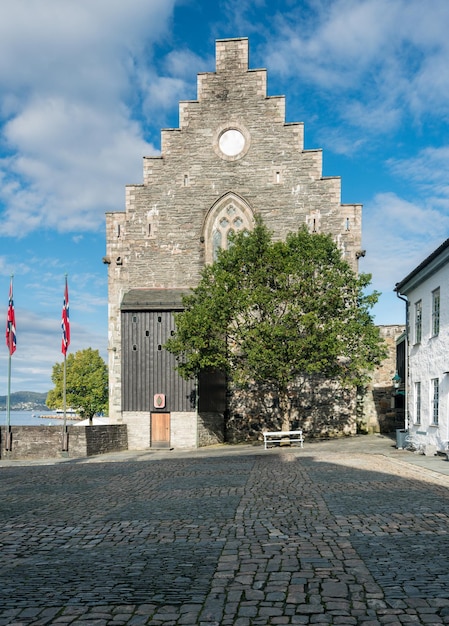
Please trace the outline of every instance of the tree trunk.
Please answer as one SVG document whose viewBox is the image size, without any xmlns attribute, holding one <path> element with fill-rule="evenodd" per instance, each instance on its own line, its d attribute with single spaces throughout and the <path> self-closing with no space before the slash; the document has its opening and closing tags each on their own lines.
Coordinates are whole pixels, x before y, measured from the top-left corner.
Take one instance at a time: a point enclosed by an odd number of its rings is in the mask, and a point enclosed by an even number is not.
<svg viewBox="0 0 449 626">
<path fill-rule="evenodd" d="M 288 390 L 279 390 L 279 405 L 281 410 L 282 424 L 282 431 L 289 431 L 290 429 L 291 406 L 291 402 L 289 397 Z"/>
</svg>

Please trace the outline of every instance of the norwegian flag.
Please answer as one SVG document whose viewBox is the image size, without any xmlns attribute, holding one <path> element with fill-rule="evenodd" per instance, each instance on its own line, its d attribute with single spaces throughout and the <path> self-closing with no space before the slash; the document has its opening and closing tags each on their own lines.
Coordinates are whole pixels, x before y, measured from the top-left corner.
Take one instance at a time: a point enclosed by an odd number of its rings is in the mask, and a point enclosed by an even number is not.
<svg viewBox="0 0 449 626">
<path fill-rule="evenodd" d="M 61 350 L 64 355 L 66 355 L 70 342 L 70 331 L 69 308 L 69 301 L 68 290 L 67 277 L 65 281 L 65 286 L 64 299 L 62 311 L 62 325 L 61 323 L 62 331 L 62 337 Z"/>
<path fill-rule="evenodd" d="M 13 299 L 13 281 L 11 276 L 9 295 L 9 301 L 7 314 L 6 333 L 6 344 L 8 348 L 10 356 L 14 353 L 16 349 L 16 334 L 15 315 Z"/>
</svg>

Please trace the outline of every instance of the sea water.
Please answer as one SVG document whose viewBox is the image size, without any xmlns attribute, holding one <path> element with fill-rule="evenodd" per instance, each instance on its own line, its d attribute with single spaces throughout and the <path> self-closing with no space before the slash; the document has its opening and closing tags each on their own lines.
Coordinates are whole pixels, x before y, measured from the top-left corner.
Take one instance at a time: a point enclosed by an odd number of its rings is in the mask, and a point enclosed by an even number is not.
<svg viewBox="0 0 449 626">
<path fill-rule="evenodd" d="M 15 426 L 37 426 L 48 425 L 63 426 L 63 417 L 56 417 L 56 413 L 49 410 L 46 410 L 42 412 L 34 411 L 28 411 L 10 410 L 10 425 Z M 7 416 L 6 411 L 0 411 L 0 425 L 7 425 Z M 74 420 L 66 419 L 66 424 L 70 425 L 74 423 Z"/>
</svg>

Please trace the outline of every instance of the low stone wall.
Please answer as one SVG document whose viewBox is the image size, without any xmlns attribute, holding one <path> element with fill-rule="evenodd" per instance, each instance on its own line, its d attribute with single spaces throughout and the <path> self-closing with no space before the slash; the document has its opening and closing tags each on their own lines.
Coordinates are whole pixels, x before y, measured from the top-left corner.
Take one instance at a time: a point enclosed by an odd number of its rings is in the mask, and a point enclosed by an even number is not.
<svg viewBox="0 0 449 626">
<path fill-rule="evenodd" d="M 74 427 L 74 429 L 83 429 L 85 433 L 86 451 L 86 456 L 90 456 L 94 455 L 126 450 L 128 449 L 127 429 L 126 425 L 97 425 L 81 427 Z M 69 449 L 70 447 L 70 432 L 69 437 Z M 82 442 L 82 435 L 79 441 Z"/>
<path fill-rule="evenodd" d="M 12 441 L 11 450 L 6 450 L 7 430 L 5 426 L 0 427 L 0 458 L 11 460 L 39 460 L 66 457 L 72 458 L 85 457 L 128 449 L 127 427 L 123 424 L 118 425 L 73 426 L 68 426 L 68 450 L 63 452 L 63 426 L 11 426 Z"/>
<path fill-rule="evenodd" d="M 405 330 L 405 325 L 385 325 L 378 327 L 380 335 L 387 345 L 388 356 L 372 373 L 370 381 L 359 398 L 359 407 L 358 426 L 361 431 L 369 433 L 379 432 L 388 433 L 404 426 L 404 410 L 400 407 L 395 407 L 395 391 L 392 380 L 398 367 L 396 342 Z"/>
</svg>

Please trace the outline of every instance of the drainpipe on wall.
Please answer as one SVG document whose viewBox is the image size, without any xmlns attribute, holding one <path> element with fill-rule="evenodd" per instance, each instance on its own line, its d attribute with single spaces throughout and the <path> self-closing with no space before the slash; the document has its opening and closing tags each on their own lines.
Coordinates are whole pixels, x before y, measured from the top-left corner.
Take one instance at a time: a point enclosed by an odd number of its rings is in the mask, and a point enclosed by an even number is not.
<svg viewBox="0 0 449 626">
<path fill-rule="evenodd" d="M 409 426 L 409 421 L 408 417 L 409 413 L 408 408 L 408 399 L 409 377 L 409 371 L 408 367 L 409 359 L 409 302 L 406 297 L 401 296 L 398 291 L 395 290 L 398 298 L 405 302 L 406 318 L 405 356 L 405 376 L 406 378 L 404 392 L 405 392 L 404 399 L 404 409 L 405 407 L 404 422 L 405 430 L 408 430 Z"/>
</svg>

